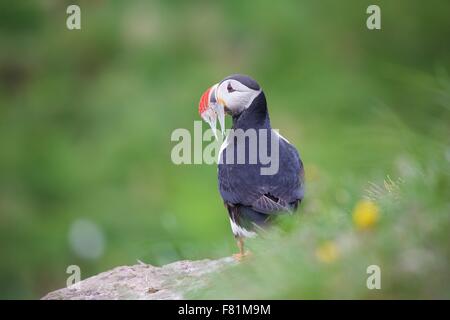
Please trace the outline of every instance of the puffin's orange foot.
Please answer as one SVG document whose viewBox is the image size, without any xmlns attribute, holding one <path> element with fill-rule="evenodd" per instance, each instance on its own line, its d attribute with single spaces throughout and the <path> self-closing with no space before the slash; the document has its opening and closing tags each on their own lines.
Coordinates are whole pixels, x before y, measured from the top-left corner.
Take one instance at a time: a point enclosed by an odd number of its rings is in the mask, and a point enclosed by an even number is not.
<svg viewBox="0 0 450 320">
<path fill-rule="evenodd" d="M 252 256 L 252 253 L 249 251 L 244 252 L 246 253 L 239 253 L 233 254 L 233 258 L 238 261 L 239 261 L 239 262 Z"/>
</svg>

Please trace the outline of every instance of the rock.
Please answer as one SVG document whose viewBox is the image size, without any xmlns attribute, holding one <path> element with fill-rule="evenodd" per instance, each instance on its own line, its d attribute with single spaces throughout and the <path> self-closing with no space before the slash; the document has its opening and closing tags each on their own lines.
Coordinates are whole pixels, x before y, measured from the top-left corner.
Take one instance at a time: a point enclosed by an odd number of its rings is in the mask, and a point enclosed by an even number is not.
<svg viewBox="0 0 450 320">
<path fill-rule="evenodd" d="M 232 257 L 228 257 L 215 260 L 208 260 L 188 261 L 190 260 L 179 261 L 158 267 L 142 263 L 131 266 L 124 266 L 118 267 L 83 280 L 76 285 L 54 291 L 47 294 L 41 299 L 48 300 L 64 300 L 68 299 L 83 300 L 114 299 L 146 299 L 150 300 L 157 299 L 184 299 L 187 292 L 201 288 L 207 284 L 208 274 L 215 272 L 232 265 L 236 263 Z"/>
</svg>

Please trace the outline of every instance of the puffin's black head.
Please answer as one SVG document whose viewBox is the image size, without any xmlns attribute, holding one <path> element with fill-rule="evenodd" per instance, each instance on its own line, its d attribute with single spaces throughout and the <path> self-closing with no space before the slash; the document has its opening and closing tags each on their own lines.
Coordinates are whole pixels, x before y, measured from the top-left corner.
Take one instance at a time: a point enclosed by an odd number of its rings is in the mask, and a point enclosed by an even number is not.
<svg viewBox="0 0 450 320">
<path fill-rule="evenodd" d="M 221 125 L 222 133 L 224 128 L 224 111 L 231 115 L 236 116 L 240 114 L 250 106 L 253 101 L 262 91 L 259 85 L 255 80 L 248 76 L 239 74 L 235 74 L 227 77 L 207 90 L 201 97 L 199 105 L 199 112 L 202 118 L 215 130 L 216 124 L 216 119 L 218 118 Z"/>
</svg>

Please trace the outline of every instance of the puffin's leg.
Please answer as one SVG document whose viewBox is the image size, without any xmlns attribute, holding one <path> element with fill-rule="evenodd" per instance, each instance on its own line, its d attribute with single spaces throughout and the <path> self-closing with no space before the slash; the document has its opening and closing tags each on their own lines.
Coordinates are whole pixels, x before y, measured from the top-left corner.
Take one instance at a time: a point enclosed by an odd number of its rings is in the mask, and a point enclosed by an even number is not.
<svg viewBox="0 0 450 320">
<path fill-rule="evenodd" d="M 245 255 L 244 248 L 244 242 L 242 238 L 240 236 L 237 241 L 237 245 L 239 249 L 239 253 L 242 257 L 243 256 Z"/>
<path fill-rule="evenodd" d="M 237 237 L 237 245 L 239 249 L 239 253 L 233 255 L 234 258 L 239 261 L 243 259 L 245 257 L 249 255 L 249 252 L 245 252 L 244 247 L 244 242 L 242 237 Z"/>
</svg>

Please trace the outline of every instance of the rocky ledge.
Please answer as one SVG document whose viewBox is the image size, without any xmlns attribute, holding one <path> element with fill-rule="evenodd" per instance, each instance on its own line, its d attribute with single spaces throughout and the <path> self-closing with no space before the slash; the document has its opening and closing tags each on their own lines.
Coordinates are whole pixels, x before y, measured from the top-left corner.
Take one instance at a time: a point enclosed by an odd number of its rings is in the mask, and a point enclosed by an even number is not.
<svg viewBox="0 0 450 320">
<path fill-rule="evenodd" d="M 121 299 L 144 299 L 148 300 L 157 299 L 184 299 L 186 294 L 191 291 L 201 288 L 207 284 L 208 275 L 236 263 L 232 257 L 227 257 L 216 260 L 208 260 L 188 261 L 190 260 L 179 261 L 159 267 L 141 263 L 131 266 L 124 266 L 118 267 L 83 280 L 76 285 L 54 291 L 47 294 L 41 299 L 48 300 L 59 300 L 74 299 L 78 300 Z"/>
</svg>

